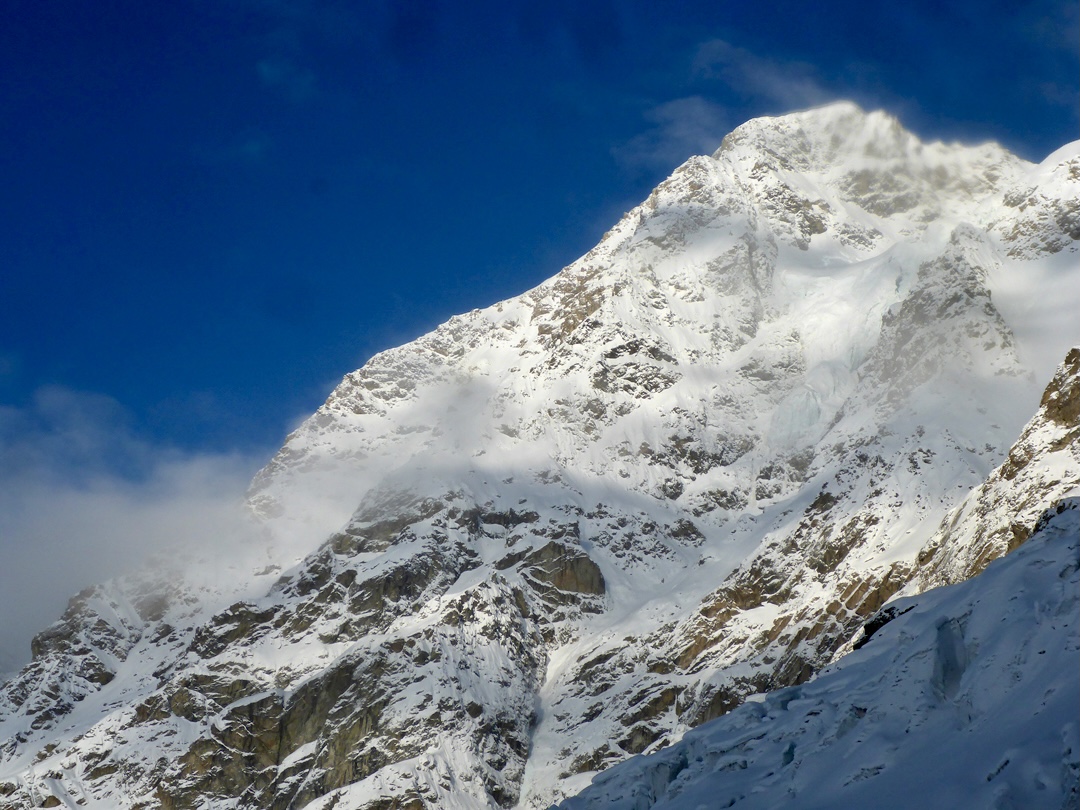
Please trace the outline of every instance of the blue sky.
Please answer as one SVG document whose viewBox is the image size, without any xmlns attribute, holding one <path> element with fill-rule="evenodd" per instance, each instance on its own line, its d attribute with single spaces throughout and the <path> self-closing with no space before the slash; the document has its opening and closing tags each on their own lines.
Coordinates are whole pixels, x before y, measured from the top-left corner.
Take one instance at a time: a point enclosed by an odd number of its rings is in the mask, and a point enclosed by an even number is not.
<svg viewBox="0 0 1080 810">
<path fill-rule="evenodd" d="M 841 98 L 889 110 L 925 139 L 996 140 L 1034 161 L 1078 135 L 1078 5 L 1075 1 L 745 2 L 318 2 L 314 0 L 190 0 L 173 4 L 124 0 L 6 0 L 0 32 L 0 485 L 0 544 L 39 545 L 55 557 L 75 541 L 61 537 L 86 522 L 78 498 L 104 489 L 129 506 L 173 489 L 187 513 L 224 479 L 241 483 L 344 375 L 379 350 L 408 341 L 453 315 L 523 292 L 588 250 L 615 221 L 689 155 L 714 150 L 726 132 L 752 116 L 782 113 Z M 43 527 L 28 504 L 67 504 L 70 526 Z"/>
</svg>

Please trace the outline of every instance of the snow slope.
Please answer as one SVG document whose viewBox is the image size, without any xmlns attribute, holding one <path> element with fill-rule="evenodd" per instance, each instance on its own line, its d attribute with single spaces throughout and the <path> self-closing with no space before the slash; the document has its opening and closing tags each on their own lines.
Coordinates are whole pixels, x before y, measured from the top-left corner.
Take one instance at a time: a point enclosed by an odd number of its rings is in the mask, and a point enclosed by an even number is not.
<svg viewBox="0 0 1080 810">
<path fill-rule="evenodd" d="M 1067 407 L 1032 435 L 1011 491 L 1023 509 L 971 507 L 988 522 L 985 530 L 942 535 L 940 521 L 996 468 L 1037 407 L 1054 368 L 1078 338 L 1069 312 L 1080 311 L 1077 216 L 1080 158 L 1070 146 L 1035 167 L 992 145 L 923 144 L 889 116 L 844 103 L 779 118 L 752 120 L 729 135 L 715 155 L 692 157 L 578 261 L 524 295 L 461 316 L 351 372 L 257 476 L 248 496 L 272 543 L 256 567 L 215 570 L 215 561 L 101 585 L 75 598 L 62 619 L 37 637 L 32 664 L 0 688 L 0 795 L 14 809 L 82 797 L 112 807 L 215 808 L 543 807 L 586 786 L 596 772 L 639 753 L 658 750 L 755 693 L 803 683 L 848 645 L 864 623 L 896 592 L 969 576 L 1020 540 L 1077 466 L 1075 413 Z M 1001 542 L 1000 520 L 1023 528 Z M 1050 453 L 1058 476 L 1037 472 Z"/>
</svg>

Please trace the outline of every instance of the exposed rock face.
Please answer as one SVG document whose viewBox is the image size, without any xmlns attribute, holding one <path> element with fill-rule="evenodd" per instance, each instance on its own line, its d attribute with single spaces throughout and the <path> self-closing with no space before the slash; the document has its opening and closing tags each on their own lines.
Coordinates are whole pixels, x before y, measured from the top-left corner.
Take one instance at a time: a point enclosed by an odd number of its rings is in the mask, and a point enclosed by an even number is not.
<svg viewBox="0 0 1080 810">
<path fill-rule="evenodd" d="M 887 116 L 845 104 L 740 126 L 714 156 L 692 158 L 615 226 L 595 249 L 534 291 L 461 317 L 351 373 L 254 480 L 249 501 L 281 543 L 276 558 L 233 588 L 209 593 L 194 576 L 121 581 L 76 600 L 61 622 L 38 637 L 34 664 L 0 689 L 0 795 L 14 809 L 85 797 L 123 808 L 539 808 L 582 787 L 596 770 L 672 743 L 689 728 L 734 709 L 750 693 L 802 683 L 827 662 L 894 593 L 969 576 L 1013 542 L 1000 525 L 1028 525 L 1077 470 L 1075 382 L 1056 376 L 1037 418 L 1006 458 L 1005 451 L 1038 404 L 1041 385 L 1027 370 L 1035 347 L 1065 354 L 1071 335 L 1030 342 L 1031 320 L 1015 302 L 1030 275 L 1078 249 L 1051 215 L 1040 216 L 1021 252 L 1012 250 L 1010 217 L 1034 216 L 1003 201 L 1023 185 L 1045 210 L 1068 209 L 1072 169 L 1027 165 L 999 148 L 923 144 Z M 987 503 L 984 529 L 936 535 L 941 519 L 1003 459 L 1021 503 Z M 1059 299 L 1080 298 L 1077 271 L 1059 271 Z"/>
</svg>

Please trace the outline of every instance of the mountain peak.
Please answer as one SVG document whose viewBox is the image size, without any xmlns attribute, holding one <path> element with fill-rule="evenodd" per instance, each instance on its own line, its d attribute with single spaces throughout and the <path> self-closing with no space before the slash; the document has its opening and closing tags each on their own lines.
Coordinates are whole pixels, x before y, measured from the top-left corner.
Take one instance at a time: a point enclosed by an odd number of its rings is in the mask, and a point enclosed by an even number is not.
<svg viewBox="0 0 1080 810">
<path fill-rule="evenodd" d="M 77 803 L 178 808 L 543 808 L 631 754 L 657 750 L 755 693 L 805 682 L 898 590 L 918 580 L 940 520 L 999 463 L 1040 397 L 1021 360 L 1033 347 L 1062 356 L 1073 320 L 1047 319 L 1046 289 L 1068 315 L 1080 308 L 1071 166 L 1047 167 L 1016 190 L 1009 177 L 1020 163 L 1000 149 L 923 144 L 888 115 L 841 103 L 739 127 L 716 156 L 691 158 L 582 258 L 528 293 L 451 319 L 426 336 L 378 355 L 344 379 L 322 407 L 293 433 L 252 485 L 250 504 L 275 542 L 246 576 L 212 590 L 201 580 L 163 574 L 87 591 L 36 641 L 32 664 L 0 688 L 0 804 L 17 810 Z M 1056 386 L 1053 424 L 1017 445 L 996 501 L 1032 509 L 1080 466 L 1070 387 Z"/>
<path fill-rule="evenodd" d="M 994 142 L 972 147 L 957 143 L 923 142 L 886 111 L 867 112 L 853 102 L 843 101 L 787 115 L 752 119 L 730 133 L 711 159 L 730 168 L 769 216 L 786 222 L 787 240 L 806 250 L 810 237 L 842 221 L 864 225 L 864 233 L 842 241 L 872 247 L 878 244 L 874 232 L 887 233 L 898 223 L 903 231 L 921 230 L 927 223 L 970 221 L 984 225 L 980 205 L 1014 185 L 1033 167 Z"/>
<path fill-rule="evenodd" d="M 848 162 L 860 156 L 889 159 L 905 157 L 920 144 L 918 138 L 903 128 L 897 119 L 884 111 L 867 112 L 854 102 L 839 101 L 830 104 L 777 117 L 762 117 L 750 120 L 737 128 L 725 138 L 715 157 L 743 148 L 780 156 L 791 162 L 792 168 L 805 171 L 828 166 L 840 161 Z"/>
</svg>

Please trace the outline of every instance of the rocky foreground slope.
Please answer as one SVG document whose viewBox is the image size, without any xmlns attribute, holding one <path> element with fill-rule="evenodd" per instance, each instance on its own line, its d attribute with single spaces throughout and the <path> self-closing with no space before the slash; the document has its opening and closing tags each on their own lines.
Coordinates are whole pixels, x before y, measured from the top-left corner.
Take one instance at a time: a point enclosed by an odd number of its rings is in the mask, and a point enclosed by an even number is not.
<svg viewBox="0 0 1080 810">
<path fill-rule="evenodd" d="M 774 692 L 690 733 L 660 754 L 629 761 L 602 774 L 588 790 L 559 806 L 563 810 L 695 810 L 699 808 L 873 808 L 902 810 L 909 807 L 1072 808 L 1080 804 L 1080 499 L 1072 496 L 1044 515 L 1029 543 L 971 580 L 891 603 L 891 618 L 859 649 L 809 683 Z"/>
<path fill-rule="evenodd" d="M 1079 479 L 1074 385 L 1057 376 L 1038 413 L 1048 423 L 1013 446 L 1075 334 L 1074 313 L 1080 309 L 1080 147 L 1073 144 L 1033 167 L 996 146 L 924 144 L 888 116 L 841 104 L 781 118 L 752 120 L 728 136 L 715 156 L 692 158 L 613 228 L 595 249 L 534 291 L 454 319 L 411 344 L 378 355 L 343 382 L 256 478 L 249 498 L 270 539 L 258 563 L 163 568 L 87 590 L 35 642 L 33 663 L 0 689 L 0 805 L 13 808 L 68 805 L 144 808 L 536 808 L 579 791 L 597 772 L 638 753 L 658 750 L 759 692 L 803 683 L 846 646 L 891 595 L 966 578 L 1029 537 L 1040 515 Z M 965 519 L 951 528 L 938 525 L 967 496 Z"/>
</svg>

